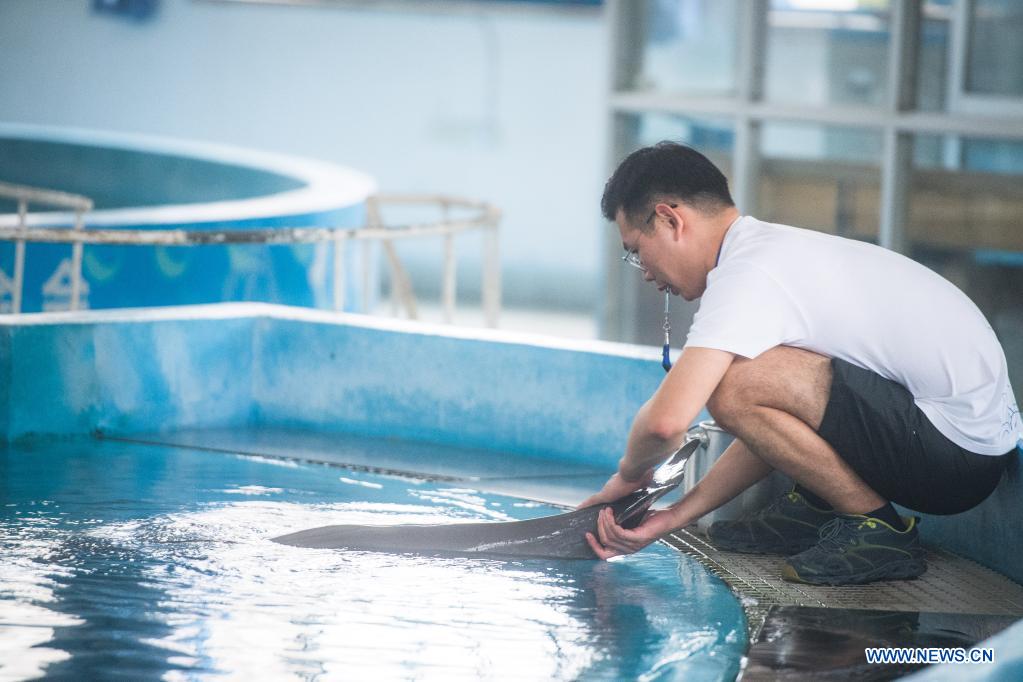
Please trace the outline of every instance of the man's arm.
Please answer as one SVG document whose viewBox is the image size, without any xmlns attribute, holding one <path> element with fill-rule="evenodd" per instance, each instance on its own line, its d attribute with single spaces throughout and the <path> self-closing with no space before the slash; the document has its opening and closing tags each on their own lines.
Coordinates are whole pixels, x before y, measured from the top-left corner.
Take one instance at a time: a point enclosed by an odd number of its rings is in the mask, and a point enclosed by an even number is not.
<svg viewBox="0 0 1023 682">
<path fill-rule="evenodd" d="M 734 359 L 733 353 L 707 348 L 686 348 L 656 392 L 637 413 L 628 438 L 626 452 L 619 463 L 619 469 L 598 493 L 582 503 L 580 507 L 613 501 L 645 485 L 654 467 L 671 455 L 680 445 L 690 425 L 715 390 Z M 687 523 L 682 513 L 674 507 L 651 514 L 636 529 L 626 530 L 616 524 L 610 507 L 603 509 L 598 519 L 598 538 L 588 532 L 587 540 L 598 557 L 604 559 L 637 551 L 663 535 Z"/>
<path fill-rule="evenodd" d="M 706 348 L 686 348 L 654 394 L 638 411 L 631 427 L 624 456 L 620 459 L 618 471 L 607 483 L 602 490 L 582 503 L 581 507 L 610 502 L 641 487 L 646 483 L 652 469 L 662 462 L 679 447 L 690 425 L 708 400 L 734 359 L 734 355 L 724 351 Z"/>
</svg>

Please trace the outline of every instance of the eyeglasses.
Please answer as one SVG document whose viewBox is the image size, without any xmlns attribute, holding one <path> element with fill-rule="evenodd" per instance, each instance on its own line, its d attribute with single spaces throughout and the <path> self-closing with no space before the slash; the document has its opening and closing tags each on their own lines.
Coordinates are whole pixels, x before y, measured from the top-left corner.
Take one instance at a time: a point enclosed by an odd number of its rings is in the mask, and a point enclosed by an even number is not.
<svg viewBox="0 0 1023 682">
<path fill-rule="evenodd" d="M 627 264 L 642 270 L 645 272 L 646 270 L 640 259 L 637 248 L 632 250 L 628 250 L 622 257 L 622 260 Z"/>
<path fill-rule="evenodd" d="M 646 267 L 643 265 L 638 253 L 638 249 L 627 250 L 621 259 L 626 263 L 630 265 L 646 272 Z M 644 222 L 644 224 L 649 224 L 656 214 L 656 207 Z M 677 204 L 672 203 L 668 205 L 672 208 L 677 208 Z"/>
</svg>

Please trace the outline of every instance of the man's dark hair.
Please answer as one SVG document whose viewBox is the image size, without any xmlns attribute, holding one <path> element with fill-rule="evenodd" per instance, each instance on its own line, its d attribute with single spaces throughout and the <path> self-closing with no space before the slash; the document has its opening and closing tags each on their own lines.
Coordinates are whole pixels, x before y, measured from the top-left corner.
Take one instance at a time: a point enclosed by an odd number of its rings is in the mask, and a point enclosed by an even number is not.
<svg viewBox="0 0 1023 682">
<path fill-rule="evenodd" d="M 607 220 L 614 221 L 620 208 L 630 218 L 647 209 L 654 200 L 663 197 L 673 197 L 701 211 L 714 212 L 722 208 L 734 206 L 724 175 L 707 157 L 690 147 L 670 141 L 663 141 L 655 145 L 636 150 L 623 160 L 606 183 L 601 203 L 602 213 Z"/>
</svg>

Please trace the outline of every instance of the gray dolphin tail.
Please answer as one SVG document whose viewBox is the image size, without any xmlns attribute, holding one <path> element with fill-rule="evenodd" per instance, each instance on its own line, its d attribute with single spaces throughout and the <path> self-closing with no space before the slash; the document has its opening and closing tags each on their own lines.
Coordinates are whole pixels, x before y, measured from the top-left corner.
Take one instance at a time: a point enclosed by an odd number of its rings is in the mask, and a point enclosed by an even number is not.
<svg viewBox="0 0 1023 682">
<path fill-rule="evenodd" d="M 482 556 L 569 559 L 597 559 L 585 538 L 585 532 L 597 533 L 597 516 L 605 505 L 599 504 L 563 514 L 522 521 L 415 525 L 375 526 L 341 525 L 323 526 L 273 538 L 274 542 L 297 547 L 360 550 L 393 553 L 443 554 Z M 697 438 L 688 438 L 672 457 L 654 472 L 650 485 L 610 503 L 617 522 L 625 528 L 637 527 L 653 503 L 682 482 L 686 463 L 702 442 Z"/>
<path fill-rule="evenodd" d="M 564 514 L 513 522 L 484 522 L 424 525 L 371 526 L 367 525 L 336 525 L 319 527 L 273 538 L 276 543 L 307 548 L 329 548 L 397 553 L 440 554 L 567 559 L 596 559 L 595 555 L 585 539 L 585 532 L 596 533 L 597 517 L 604 505 L 595 505 Z M 641 493 L 632 493 L 611 505 L 614 510 L 632 508 L 635 514 L 624 523 L 634 526 L 640 522 Z M 646 511 L 652 499 L 641 509 Z"/>
</svg>

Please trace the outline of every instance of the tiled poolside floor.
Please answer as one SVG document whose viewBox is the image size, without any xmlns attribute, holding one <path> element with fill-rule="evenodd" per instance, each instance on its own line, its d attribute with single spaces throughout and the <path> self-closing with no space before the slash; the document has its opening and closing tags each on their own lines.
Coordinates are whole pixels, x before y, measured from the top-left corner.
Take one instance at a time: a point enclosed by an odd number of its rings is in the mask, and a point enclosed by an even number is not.
<svg viewBox="0 0 1023 682">
<path fill-rule="evenodd" d="M 868 585 L 846 586 L 817 586 L 786 582 L 780 578 L 783 556 L 744 554 L 718 550 L 692 527 L 672 534 L 667 540 L 669 544 L 692 556 L 725 581 L 744 601 L 754 632 L 766 611 L 773 606 L 804 606 L 851 609 L 872 609 L 890 611 L 915 611 L 1001 615 L 1023 617 L 1023 587 L 1008 578 L 977 563 L 947 551 L 931 548 L 927 555 L 928 571 L 916 580 L 880 582 Z"/>
</svg>

